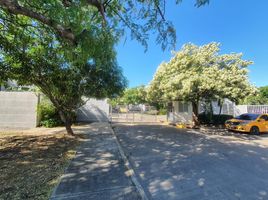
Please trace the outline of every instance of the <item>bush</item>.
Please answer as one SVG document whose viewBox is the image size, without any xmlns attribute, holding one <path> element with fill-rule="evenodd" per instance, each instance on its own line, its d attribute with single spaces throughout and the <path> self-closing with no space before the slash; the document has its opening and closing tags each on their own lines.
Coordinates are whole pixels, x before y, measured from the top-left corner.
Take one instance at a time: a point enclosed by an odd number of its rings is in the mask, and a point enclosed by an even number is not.
<svg viewBox="0 0 268 200">
<path fill-rule="evenodd" d="M 157 115 L 158 113 L 158 111 L 156 110 L 151 110 L 144 112 L 145 114 L 152 115 Z"/>
<path fill-rule="evenodd" d="M 158 114 L 159 115 L 166 115 L 167 113 L 167 109 L 165 108 L 160 108 Z"/>
<path fill-rule="evenodd" d="M 43 100 L 38 106 L 38 110 L 39 124 L 41 126 L 47 127 L 49 128 L 58 126 L 63 125 L 63 122 L 61 120 L 59 115 L 57 111 L 53 105 L 52 103 L 47 100 Z"/>
<path fill-rule="evenodd" d="M 225 121 L 233 118 L 233 116 L 231 115 L 224 115 L 226 114 L 218 115 L 211 115 L 203 113 L 201 115 L 200 113 L 198 117 L 201 124 L 205 124 L 218 125 L 224 125 Z"/>
</svg>

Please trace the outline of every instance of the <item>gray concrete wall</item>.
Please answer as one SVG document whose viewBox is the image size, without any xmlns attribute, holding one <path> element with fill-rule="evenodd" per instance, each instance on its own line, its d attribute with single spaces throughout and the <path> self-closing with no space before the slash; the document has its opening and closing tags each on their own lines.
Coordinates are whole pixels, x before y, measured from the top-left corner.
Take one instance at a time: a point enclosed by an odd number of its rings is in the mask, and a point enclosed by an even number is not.
<svg viewBox="0 0 268 200">
<path fill-rule="evenodd" d="M 36 127 L 37 123 L 37 115 L 36 111 L 37 109 L 38 98 L 36 94 L 32 92 L 0 92 L 0 128 L 31 128 Z"/>
<path fill-rule="evenodd" d="M 109 105 L 107 101 L 107 99 L 103 100 L 91 99 L 89 99 L 85 105 L 78 109 L 77 114 L 77 121 L 80 122 L 108 122 L 109 120 Z"/>
</svg>

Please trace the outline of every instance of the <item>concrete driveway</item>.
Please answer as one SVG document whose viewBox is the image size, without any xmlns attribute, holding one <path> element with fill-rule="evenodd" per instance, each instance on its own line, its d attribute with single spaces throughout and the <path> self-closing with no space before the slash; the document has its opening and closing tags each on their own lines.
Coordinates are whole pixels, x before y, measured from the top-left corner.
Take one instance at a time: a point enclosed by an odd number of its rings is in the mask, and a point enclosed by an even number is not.
<svg viewBox="0 0 268 200">
<path fill-rule="evenodd" d="M 186 130 L 180 130 L 172 127 L 157 125 L 129 125 L 115 124 L 114 127 L 116 134 L 138 177 L 140 183 L 143 187 L 149 199 L 170 200 L 168 199 L 201 200 L 236 200 L 238 199 L 247 200 L 268 199 L 268 148 L 257 143 L 252 140 L 247 140 L 230 136 L 230 138 L 207 135 L 196 131 Z"/>
</svg>

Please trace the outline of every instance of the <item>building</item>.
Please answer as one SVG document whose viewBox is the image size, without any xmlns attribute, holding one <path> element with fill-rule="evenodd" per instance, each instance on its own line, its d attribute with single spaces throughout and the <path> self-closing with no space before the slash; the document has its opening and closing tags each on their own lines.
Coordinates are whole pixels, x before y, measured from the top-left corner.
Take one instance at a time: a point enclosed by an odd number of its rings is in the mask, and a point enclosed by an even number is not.
<svg viewBox="0 0 268 200">
<path fill-rule="evenodd" d="M 192 104 L 189 102 L 177 101 L 173 101 L 169 106 L 168 117 L 168 121 L 174 123 L 182 123 L 191 124 L 193 123 L 192 118 L 192 111 L 193 113 Z M 222 107 L 221 114 L 235 115 L 235 103 L 227 99 L 225 99 Z M 217 101 L 213 101 L 212 104 L 213 113 L 217 115 L 220 111 L 220 106 L 219 106 Z M 201 113 L 205 112 L 205 106 L 204 102 L 200 102 L 199 105 L 199 113 Z"/>
</svg>

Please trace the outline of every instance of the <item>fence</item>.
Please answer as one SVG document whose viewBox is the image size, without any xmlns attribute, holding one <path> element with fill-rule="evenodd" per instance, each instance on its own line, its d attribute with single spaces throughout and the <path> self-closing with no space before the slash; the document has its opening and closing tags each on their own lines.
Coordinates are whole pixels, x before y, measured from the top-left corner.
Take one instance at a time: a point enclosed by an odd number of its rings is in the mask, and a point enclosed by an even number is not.
<svg viewBox="0 0 268 200">
<path fill-rule="evenodd" d="M 158 115 L 158 111 L 154 108 L 149 106 L 139 105 L 141 106 L 119 106 L 111 107 L 109 117 L 112 122 L 122 122 L 145 123 L 155 123 L 168 120 L 166 115 Z"/>
</svg>

